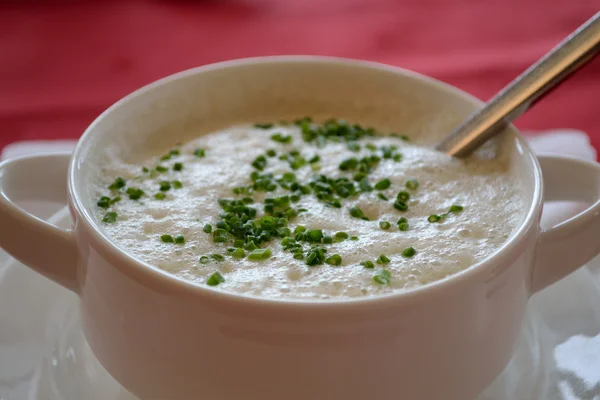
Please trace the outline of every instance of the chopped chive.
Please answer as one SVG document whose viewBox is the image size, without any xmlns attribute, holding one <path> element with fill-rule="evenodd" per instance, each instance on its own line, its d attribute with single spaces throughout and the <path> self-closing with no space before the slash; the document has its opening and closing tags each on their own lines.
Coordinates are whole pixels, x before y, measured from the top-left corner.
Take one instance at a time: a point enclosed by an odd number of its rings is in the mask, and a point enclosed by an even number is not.
<svg viewBox="0 0 600 400">
<path fill-rule="evenodd" d="M 322 241 L 325 244 L 332 244 L 333 242 L 333 237 L 329 235 L 324 235 Z"/>
<path fill-rule="evenodd" d="M 223 243 L 228 241 L 229 237 L 228 232 L 224 229 L 218 228 L 213 230 L 212 235 L 213 233 L 213 241 L 217 243 Z"/>
<path fill-rule="evenodd" d="M 341 242 L 349 238 L 349 234 L 345 232 L 337 232 L 336 234 L 335 232 L 334 238 L 336 242 Z"/>
<path fill-rule="evenodd" d="M 121 177 L 117 177 L 113 183 L 108 187 L 111 190 L 117 190 L 123 188 L 126 184 L 126 180 Z"/>
<path fill-rule="evenodd" d="M 252 251 L 258 248 L 258 246 L 252 241 L 251 241 L 247 243 L 243 246 L 244 249 L 248 251 Z"/>
<path fill-rule="evenodd" d="M 248 256 L 248 260 L 256 261 L 260 261 L 265 260 L 271 257 L 272 253 L 270 249 L 271 248 L 266 248 L 262 249 L 256 249 L 251 252 Z"/>
<path fill-rule="evenodd" d="M 462 211 L 463 211 L 464 207 L 460 205 L 452 205 L 449 210 L 448 212 L 451 213 L 458 213 Z"/>
<path fill-rule="evenodd" d="M 216 286 L 220 284 L 221 283 L 225 282 L 225 280 L 223 276 L 217 271 L 210 276 L 207 281 L 207 285 L 212 286 Z"/>
<path fill-rule="evenodd" d="M 397 221 L 397 223 L 398 229 L 401 231 L 407 231 L 409 228 L 408 221 L 406 218 L 402 217 Z"/>
<path fill-rule="evenodd" d="M 416 253 L 416 250 L 412 247 L 410 247 L 403 250 L 402 255 L 404 257 L 409 258 L 413 257 Z"/>
<path fill-rule="evenodd" d="M 359 152 L 361 148 L 360 144 L 356 142 L 348 142 L 347 147 L 350 151 L 355 152 Z"/>
<path fill-rule="evenodd" d="M 145 193 L 144 191 L 138 188 L 135 188 L 131 187 L 127 189 L 126 192 L 131 200 L 137 200 L 141 198 Z"/>
<path fill-rule="evenodd" d="M 376 283 L 382 284 L 387 284 L 390 282 L 391 278 L 391 273 L 387 270 L 383 269 L 378 271 L 374 274 L 373 279 Z"/>
<path fill-rule="evenodd" d="M 154 194 L 154 198 L 158 200 L 164 200 L 166 198 L 166 194 L 161 192 Z"/>
<path fill-rule="evenodd" d="M 381 254 L 376 260 L 377 264 L 387 264 L 391 261 L 390 260 L 385 254 Z"/>
<path fill-rule="evenodd" d="M 179 235 L 175 237 L 174 240 L 176 244 L 183 244 L 185 243 L 185 239 L 183 235 Z"/>
<path fill-rule="evenodd" d="M 372 261 L 368 260 L 360 263 L 362 266 L 368 269 L 373 269 L 375 265 L 374 264 Z"/>
<path fill-rule="evenodd" d="M 405 203 L 401 201 L 396 200 L 394 203 L 393 207 L 400 211 L 404 211 L 408 210 L 408 205 Z"/>
<path fill-rule="evenodd" d="M 323 233 L 322 230 L 311 229 L 306 232 L 306 237 L 307 241 L 315 243 L 319 243 L 323 237 Z"/>
<path fill-rule="evenodd" d="M 116 212 L 107 212 L 104 216 L 102 220 L 103 222 L 108 223 L 112 223 L 116 222 L 118 216 Z"/>
<path fill-rule="evenodd" d="M 160 191 L 167 191 L 171 189 L 171 183 L 167 181 L 162 181 L 160 182 L 159 183 Z"/>
<path fill-rule="evenodd" d="M 172 183 L 172 184 L 175 189 L 179 189 L 183 187 L 182 183 L 178 180 L 174 180 Z"/>
<path fill-rule="evenodd" d="M 375 184 L 375 189 L 378 190 L 383 190 L 387 189 L 391 186 L 391 182 L 388 178 L 384 178 L 386 179 L 381 180 Z"/>
<path fill-rule="evenodd" d="M 442 216 L 434 214 L 428 217 L 428 222 L 433 223 L 439 222 L 442 218 Z"/>
<path fill-rule="evenodd" d="M 385 194 L 380 193 L 379 194 L 378 192 L 377 197 L 380 199 L 384 201 L 390 200 L 384 195 Z"/>
<path fill-rule="evenodd" d="M 258 123 L 254 124 L 254 127 L 260 129 L 269 129 L 273 127 L 275 125 L 272 123 Z"/>
<path fill-rule="evenodd" d="M 317 163 L 321 160 L 320 156 L 317 154 L 315 155 L 308 160 L 308 162 L 312 164 Z"/>
<path fill-rule="evenodd" d="M 225 259 L 223 255 L 216 253 L 214 253 L 210 255 L 214 260 L 218 262 L 222 262 Z"/>
<path fill-rule="evenodd" d="M 243 258 L 247 255 L 246 254 L 242 248 L 237 248 L 232 252 L 232 256 L 236 258 Z"/>
<path fill-rule="evenodd" d="M 338 254 L 333 254 L 325 259 L 325 263 L 329 264 L 330 265 L 338 266 L 341 265 L 342 261 L 342 259 L 340 255 Z"/>
<path fill-rule="evenodd" d="M 110 200 L 110 204 L 112 205 L 113 204 L 121 201 L 121 196 L 118 196 L 114 197 L 114 198 Z"/>
<path fill-rule="evenodd" d="M 154 169 L 157 171 L 163 173 L 168 171 L 168 168 L 167 168 L 163 166 L 159 165 Z"/>
<path fill-rule="evenodd" d="M 361 209 L 355 206 L 354 206 L 350 208 L 349 212 L 352 217 L 364 220 L 369 221 L 369 218 L 365 216 Z"/>
<path fill-rule="evenodd" d="M 201 148 L 196 148 L 193 153 L 196 157 L 200 158 L 205 157 L 205 150 Z"/>
<path fill-rule="evenodd" d="M 150 170 L 146 167 L 142 167 L 142 172 L 144 173 L 148 173 L 149 171 Z"/>
<path fill-rule="evenodd" d="M 178 162 L 173 165 L 173 170 L 175 171 L 179 171 L 183 170 L 183 163 Z"/>
<path fill-rule="evenodd" d="M 171 235 L 165 234 L 160 236 L 161 241 L 165 243 L 174 243 L 174 239 Z"/>
<path fill-rule="evenodd" d="M 391 226 L 390 222 L 384 221 L 380 221 L 379 223 L 379 227 L 384 230 L 386 230 L 390 228 Z"/>
<path fill-rule="evenodd" d="M 394 153 L 393 159 L 395 162 L 399 162 L 402 161 L 403 157 L 404 156 L 400 153 L 396 153 L 395 155 Z"/>
<path fill-rule="evenodd" d="M 354 241 L 358 241 L 359 240 L 358 236 L 352 236 L 351 235 L 350 240 Z"/>
<path fill-rule="evenodd" d="M 251 165 L 255 168 L 260 171 L 264 170 L 267 164 L 267 160 L 265 156 L 261 155 L 260 155 L 253 161 Z"/>
<path fill-rule="evenodd" d="M 301 232 L 305 232 L 306 230 L 307 229 L 303 226 L 301 225 L 297 225 L 299 226 L 295 226 L 297 227 L 295 228 L 293 233 L 296 234 Z"/>
<path fill-rule="evenodd" d="M 110 198 L 106 196 L 102 196 L 98 202 L 97 203 L 98 206 L 102 208 L 107 209 L 109 208 L 111 203 L 111 199 Z"/>
<path fill-rule="evenodd" d="M 358 159 L 354 158 L 350 158 L 342 161 L 339 165 L 339 169 L 343 171 L 353 170 L 357 167 L 359 163 Z"/>
<path fill-rule="evenodd" d="M 368 192 L 373 191 L 373 187 L 371 186 L 367 177 L 365 177 L 359 181 L 359 186 L 360 190 L 364 192 Z"/>
<path fill-rule="evenodd" d="M 408 180 L 405 185 L 407 189 L 414 190 L 416 190 L 419 186 L 419 182 L 415 179 L 410 179 L 412 180 Z"/>
<path fill-rule="evenodd" d="M 266 151 L 266 155 L 269 157 L 275 157 L 277 154 L 275 150 L 273 149 L 269 149 Z"/>
<path fill-rule="evenodd" d="M 205 226 L 204 224 L 203 231 L 206 233 L 210 234 L 212 231 L 212 226 L 210 224 L 206 224 Z"/>
<path fill-rule="evenodd" d="M 272 134 L 271 139 L 277 142 L 287 144 L 292 142 L 292 137 L 293 136 L 289 135 L 286 136 L 280 133 L 277 133 L 273 135 Z"/>
<path fill-rule="evenodd" d="M 209 263 L 210 260 L 209 257 L 205 256 L 201 256 L 199 260 L 200 265 L 201 264 L 205 264 Z"/>
<path fill-rule="evenodd" d="M 397 200 L 405 203 L 410 199 L 410 195 L 409 193 L 405 191 L 402 191 L 397 194 Z"/>
<path fill-rule="evenodd" d="M 373 144 L 371 143 L 369 143 L 364 146 L 371 151 L 376 151 L 377 149 L 377 147 Z"/>
</svg>

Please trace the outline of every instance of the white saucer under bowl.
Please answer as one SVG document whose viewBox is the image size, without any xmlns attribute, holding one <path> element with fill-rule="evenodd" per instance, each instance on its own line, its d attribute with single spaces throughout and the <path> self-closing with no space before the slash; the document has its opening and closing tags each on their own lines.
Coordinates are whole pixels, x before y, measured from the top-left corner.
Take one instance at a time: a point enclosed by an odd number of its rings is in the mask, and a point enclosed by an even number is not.
<svg viewBox="0 0 600 400">
<path fill-rule="evenodd" d="M 76 296 L 28 269 L 19 263 L 2 255 L 0 260 L 7 259 L 0 267 L 0 400 L 136 400 L 133 396 L 120 386 L 102 367 L 92 353 L 81 331 Z M 564 280 L 534 297 L 530 303 L 526 322 L 514 357 L 506 370 L 477 400 L 529 400 L 533 399 L 556 400 L 600 400 L 600 257 Z M 50 221 L 62 227 L 70 224 L 68 211 L 64 209 L 51 217 Z"/>
</svg>

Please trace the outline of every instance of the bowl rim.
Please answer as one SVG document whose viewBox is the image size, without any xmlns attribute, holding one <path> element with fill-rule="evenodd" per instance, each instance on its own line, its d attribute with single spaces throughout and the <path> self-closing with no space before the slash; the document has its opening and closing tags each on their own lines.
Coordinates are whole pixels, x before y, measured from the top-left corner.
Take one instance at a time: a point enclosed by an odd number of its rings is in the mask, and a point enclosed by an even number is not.
<svg viewBox="0 0 600 400">
<path fill-rule="evenodd" d="M 543 185 L 540 166 L 528 142 L 521 137 L 517 129 L 511 125 L 506 129 L 513 133 L 522 157 L 527 158 L 533 167 L 533 188 L 531 201 L 520 226 L 503 245 L 488 257 L 469 267 L 446 278 L 414 288 L 374 296 L 323 300 L 316 299 L 272 298 L 238 293 L 200 285 L 176 276 L 138 258 L 117 247 L 108 236 L 99 229 L 93 217 L 84 206 L 79 194 L 76 182 L 81 160 L 81 154 L 94 134 L 95 128 L 106 116 L 124 104 L 156 88 L 189 76 L 226 68 L 260 64 L 329 64 L 335 66 L 353 67 L 392 73 L 413 79 L 472 104 L 476 107 L 481 107 L 483 102 L 469 94 L 449 84 L 421 74 L 395 66 L 369 61 L 347 58 L 305 55 L 287 55 L 244 58 L 220 62 L 192 68 L 167 76 L 142 87 L 120 99 L 98 116 L 86 129 L 77 144 L 69 165 L 68 178 L 69 207 L 76 222 L 76 231 L 84 229 L 90 239 L 94 240 L 96 250 L 117 269 L 139 282 L 161 292 L 172 294 L 176 293 L 202 297 L 203 300 L 218 302 L 223 305 L 240 305 L 265 307 L 270 310 L 282 309 L 313 312 L 346 309 L 355 311 L 363 307 L 367 309 L 395 304 L 400 301 L 416 301 L 428 295 L 438 295 L 449 289 L 459 289 L 479 276 L 488 272 L 487 266 L 498 265 L 515 254 L 524 237 L 539 218 L 541 212 Z"/>
</svg>

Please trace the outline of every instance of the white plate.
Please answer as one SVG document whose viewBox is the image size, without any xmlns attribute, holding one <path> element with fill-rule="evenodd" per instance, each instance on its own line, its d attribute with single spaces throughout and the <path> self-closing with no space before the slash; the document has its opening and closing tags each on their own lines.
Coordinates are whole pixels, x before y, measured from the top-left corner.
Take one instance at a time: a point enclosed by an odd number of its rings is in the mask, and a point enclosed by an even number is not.
<svg viewBox="0 0 600 400">
<path fill-rule="evenodd" d="M 136 400 L 133 396 L 118 385 L 94 357 L 81 332 L 76 296 L 26 268 L 14 260 L 8 259 L 0 269 L 0 400 Z M 556 400 L 600 400 L 600 267 L 600 257 L 587 267 L 583 268 L 564 280 L 534 297 L 530 303 L 524 328 L 516 353 L 508 367 L 478 400 L 529 400 L 533 399 Z M 68 212 L 64 209 L 49 219 L 58 225 L 66 226 L 70 223 Z"/>
</svg>

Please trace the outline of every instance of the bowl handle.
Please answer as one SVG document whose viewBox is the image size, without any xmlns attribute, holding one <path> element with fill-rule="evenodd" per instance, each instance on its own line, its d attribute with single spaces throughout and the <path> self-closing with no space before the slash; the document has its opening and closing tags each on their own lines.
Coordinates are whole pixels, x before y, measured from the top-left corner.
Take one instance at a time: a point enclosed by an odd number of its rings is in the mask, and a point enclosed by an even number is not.
<svg viewBox="0 0 600 400">
<path fill-rule="evenodd" d="M 592 203 L 589 207 L 575 216 L 547 230 L 542 230 L 537 246 L 531 286 L 532 293 L 539 291 L 568 275 L 592 259 L 600 253 L 600 164 L 575 158 L 551 155 L 539 155 L 538 159 L 541 166 L 544 186 L 544 201 L 574 201 Z"/>
<path fill-rule="evenodd" d="M 0 246 L 16 259 L 53 281 L 75 292 L 78 290 L 77 275 L 77 249 L 72 231 L 59 228 L 29 213 L 19 206 L 15 201 L 30 200 L 40 200 L 66 202 L 67 190 L 67 173 L 70 157 L 69 153 L 58 153 L 12 158 L 0 163 Z"/>
</svg>

